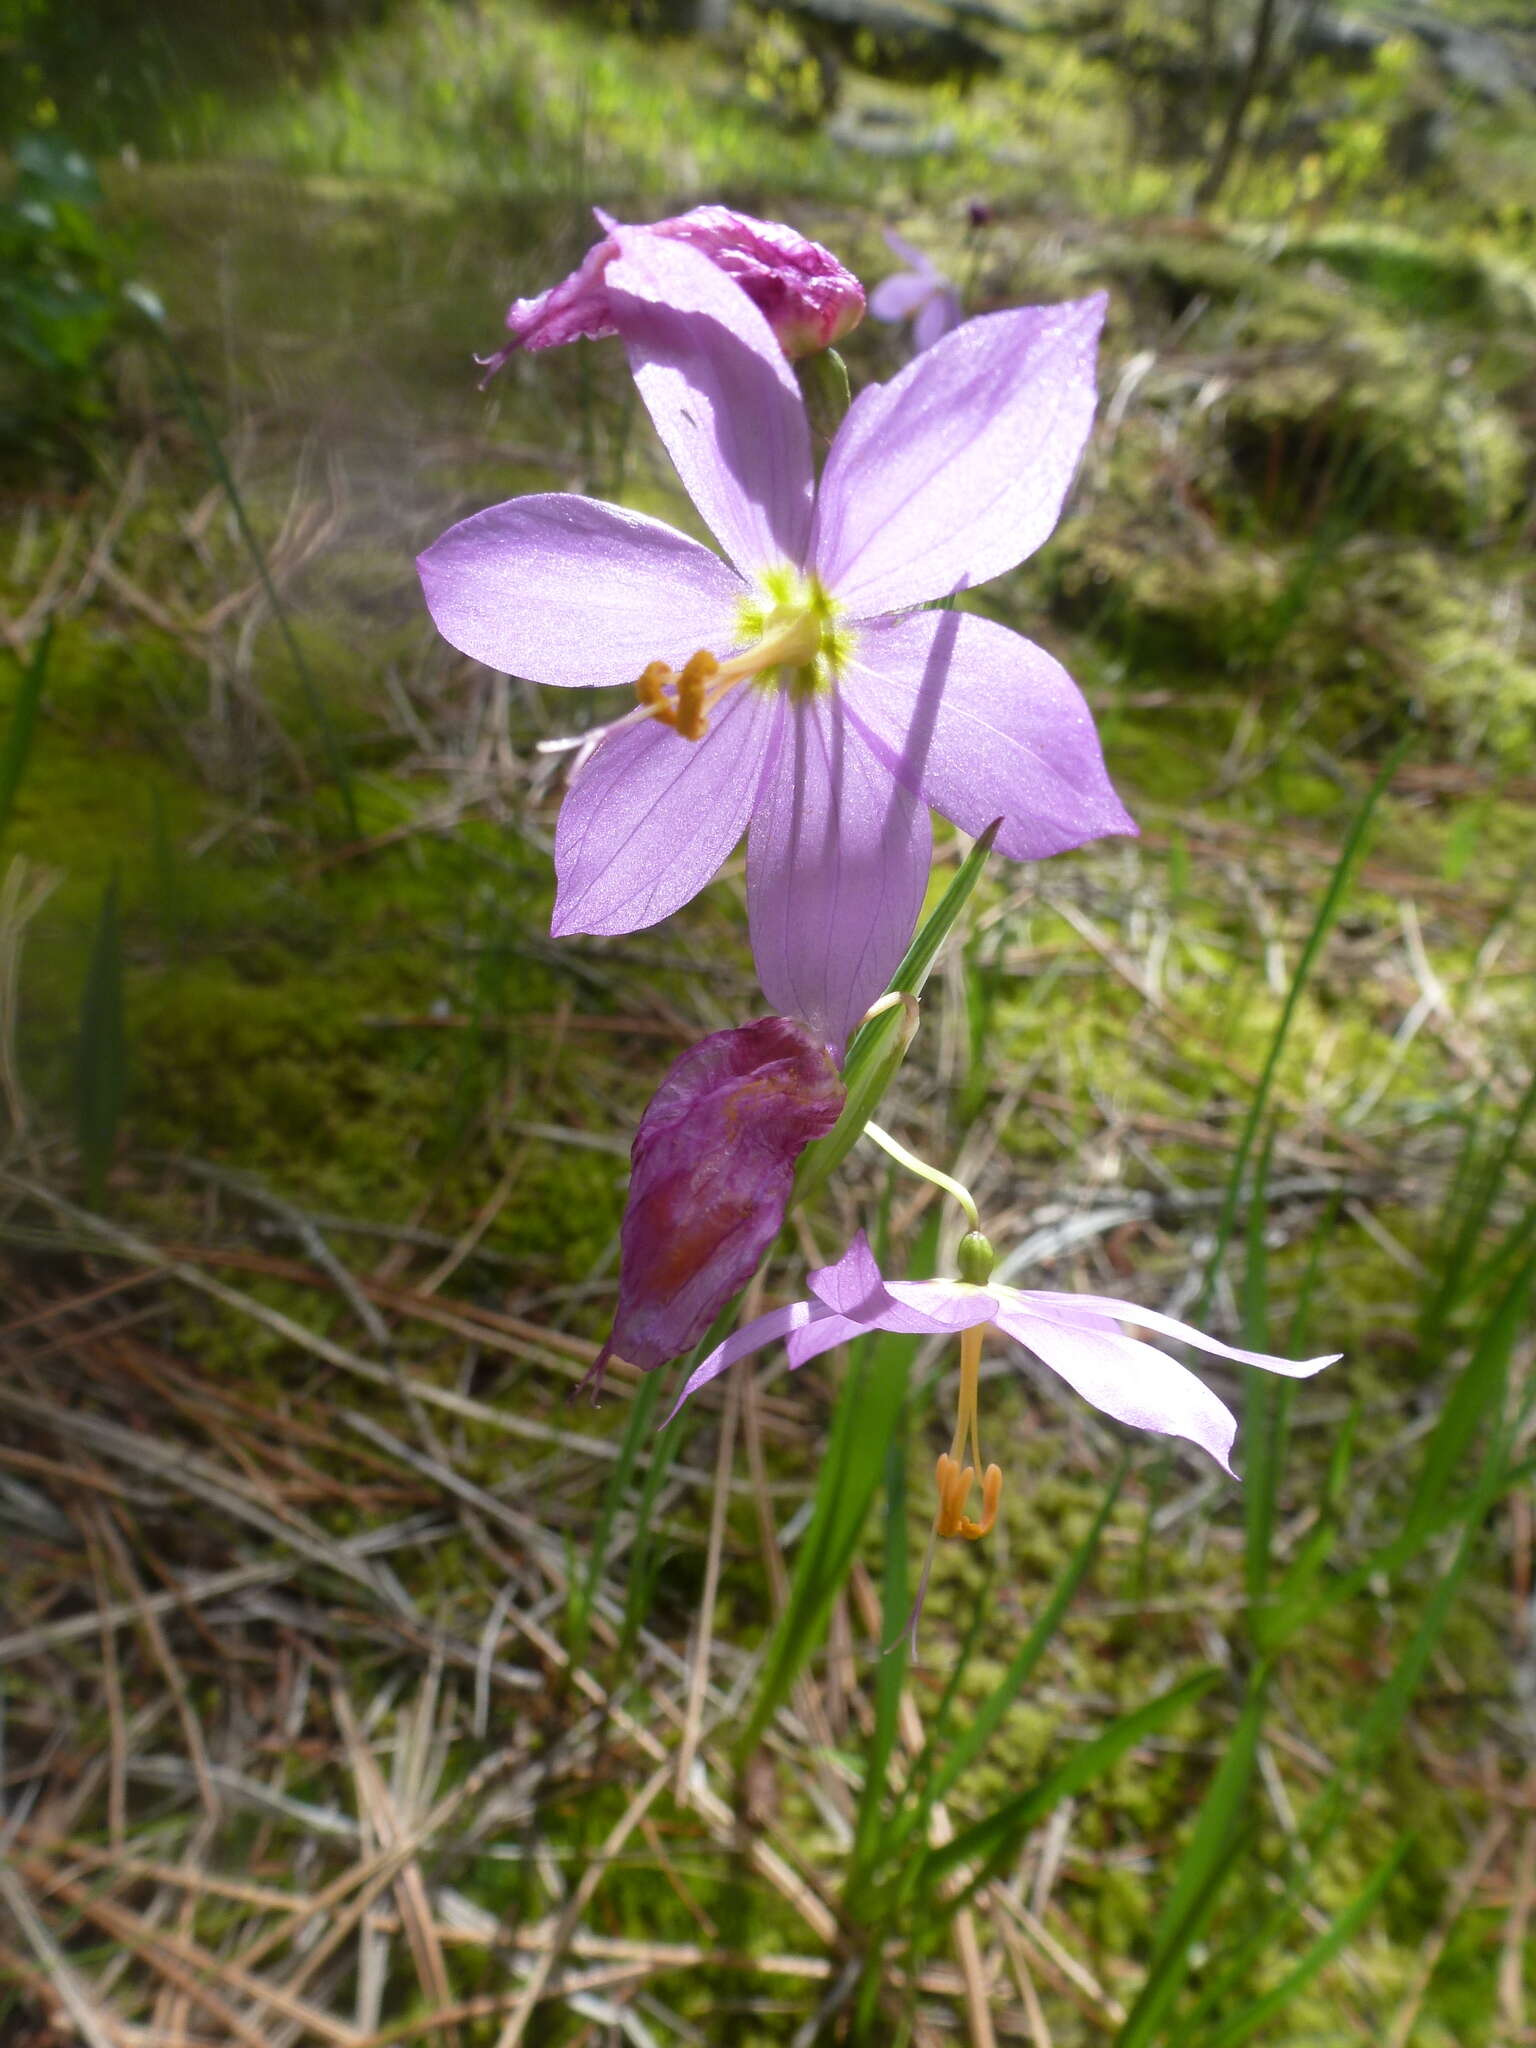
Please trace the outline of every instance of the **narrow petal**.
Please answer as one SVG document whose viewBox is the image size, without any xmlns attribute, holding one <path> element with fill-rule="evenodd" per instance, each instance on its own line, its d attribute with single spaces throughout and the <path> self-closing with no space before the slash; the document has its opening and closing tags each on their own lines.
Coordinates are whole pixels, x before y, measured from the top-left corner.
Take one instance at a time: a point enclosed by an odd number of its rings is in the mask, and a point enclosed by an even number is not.
<svg viewBox="0 0 1536 2048">
<path fill-rule="evenodd" d="M 790 1332 L 786 1339 L 786 1351 L 790 1368 L 795 1370 L 828 1351 L 869 1333 L 867 1325 L 856 1319 L 825 1312 L 820 1320 L 806 1324 Z"/>
<path fill-rule="evenodd" d="M 800 1018 L 837 1048 L 883 989 L 913 934 L 927 879 L 931 841 L 927 810 L 893 779 L 832 697 L 796 698 L 780 694 L 780 745 L 764 778 L 748 842 L 748 908 L 753 949 L 763 990 L 774 1009 Z"/>
<path fill-rule="evenodd" d="M 783 564 L 804 565 L 810 526 L 813 478 L 809 430 L 798 384 L 765 318 L 743 290 L 696 248 L 652 234 L 619 229 L 620 257 L 606 272 L 610 303 L 643 401 L 693 501 L 731 559 L 748 575 Z"/>
<path fill-rule="evenodd" d="M 671 1421 L 687 1399 L 741 1359 L 796 1331 L 826 1318 L 830 1313 L 819 1304 L 801 1301 L 767 1312 L 726 1339 L 700 1363 L 689 1376 L 666 1420 Z"/>
<path fill-rule="evenodd" d="M 942 283 L 919 309 L 913 323 L 913 342 L 918 351 L 929 350 L 945 335 L 959 326 L 963 318 L 963 310 L 957 292 Z"/>
<path fill-rule="evenodd" d="M 875 286 L 869 296 L 868 309 L 872 316 L 883 321 L 894 322 L 913 317 L 935 291 L 934 279 L 909 271 L 895 272 Z"/>
<path fill-rule="evenodd" d="M 691 742 L 653 719 L 619 731 L 604 740 L 574 779 L 559 816 L 555 850 L 558 889 L 552 928 L 555 935 L 625 933 L 656 923 L 690 900 L 718 871 L 747 826 L 774 740 L 773 702 L 757 691 L 737 688 L 727 696 L 702 740 Z"/>
<path fill-rule="evenodd" d="M 1004 1303 L 996 1318 L 998 1326 L 1022 1344 L 1094 1407 L 1117 1420 L 1152 1433 L 1181 1437 L 1206 1451 L 1230 1475 L 1230 1451 L 1236 1436 L 1236 1420 L 1225 1406 L 1195 1375 L 1146 1344 L 1122 1335 L 1034 1316 L 1012 1303 Z"/>
<path fill-rule="evenodd" d="M 1067 672 L 1046 652 L 1002 625 L 968 614 L 940 610 L 872 622 L 859 629 L 841 681 L 848 712 L 901 783 L 973 836 L 998 816 L 1004 819 L 997 850 L 1013 858 L 1045 858 L 1105 835 L 1137 831 L 1109 781 L 1091 711 Z"/>
<path fill-rule="evenodd" d="M 1082 1311 L 1130 1323 L 1179 1340 L 1214 1356 L 1291 1377 L 1309 1377 L 1341 1359 L 1343 1354 L 1328 1354 L 1300 1362 L 1231 1347 L 1168 1315 L 1111 1297 L 1033 1290 L 1017 1290 L 1017 1300 L 1055 1316 L 1071 1317 Z"/>
<path fill-rule="evenodd" d="M 820 491 L 811 563 L 854 617 L 871 617 L 987 581 L 1033 553 L 1053 530 L 1088 434 L 1095 401 L 1093 361 L 1106 302 L 1102 294 L 1082 301 L 999 312 L 968 321 L 918 356 L 890 383 L 866 387 L 849 411 L 829 452 Z"/>
<path fill-rule="evenodd" d="M 709 549 L 647 515 L 574 495 L 538 493 L 492 507 L 453 526 L 417 560 L 427 605 L 437 629 L 453 647 L 493 668 L 543 684 L 585 686 L 631 682 L 655 659 L 679 668 L 700 646 L 722 652 L 739 637 L 737 620 L 744 589 L 741 579 Z"/>
</svg>

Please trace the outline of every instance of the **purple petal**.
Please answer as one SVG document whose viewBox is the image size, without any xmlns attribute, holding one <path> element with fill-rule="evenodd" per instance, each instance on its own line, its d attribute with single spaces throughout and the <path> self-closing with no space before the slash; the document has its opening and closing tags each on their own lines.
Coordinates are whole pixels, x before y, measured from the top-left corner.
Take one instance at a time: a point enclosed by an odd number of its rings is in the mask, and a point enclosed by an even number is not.
<svg viewBox="0 0 1536 2048">
<path fill-rule="evenodd" d="M 810 1324 L 824 1320 L 830 1312 L 817 1303 L 801 1301 L 767 1312 L 726 1339 L 690 1374 L 666 1419 L 670 1423 L 686 1400 L 742 1358 Z"/>
<path fill-rule="evenodd" d="M 841 681 L 849 714 L 902 784 L 973 836 L 998 816 L 1004 819 L 997 850 L 1013 858 L 1041 859 L 1105 835 L 1138 831 L 1108 779 L 1091 711 L 1067 672 L 1037 645 L 991 620 L 943 610 L 872 622 L 859 629 Z"/>
<path fill-rule="evenodd" d="M 807 1144 L 831 1130 L 841 1112 L 846 1092 L 829 1054 L 801 1025 L 771 1016 L 706 1037 L 675 1060 L 640 1120 L 631 1149 L 632 1172 L 621 1232 L 620 1292 L 608 1349 L 642 1370 L 652 1370 L 698 1343 L 726 1302 L 750 1279 L 782 1224 L 798 1158 Z"/>
<path fill-rule="evenodd" d="M 740 687 L 728 693 L 702 740 L 692 742 L 653 719 L 610 734 L 573 779 L 558 820 L 555 851 L 558 889 L 552 927 L 554 934 L 622 934 L 656 923 L 688 901 L 712 878 L 739 840 L 750 819 L 774 740 L 774 701 L 760 691 Z"/>
<path fill-rule="evenodd" d="M 935 291 L 918 311 L 913 324 L 913 341 L 918 352 L 930 349 L 945 335 L 959 326 L 963 318 L 963 311 L 958 294 L 946 285 Z"/>
<path fill-rule="evenodd" d="M 828 1312 L 821 1320 L 792 1331 L 786 1339 L 786 1351 L 790 1368 L 795 1371 L 812 1360 L 839 1345 L 868 1334 L 868 1326 L 860 1321 Z"/>
<path fill-rule="evenodd" d="M 1106 302 L 1102 294 L 1086 300 L 996 313 L 970 320 L 917 357 L 889 384 L 867 386 L 850 409 L 826 459 L 812 548 L 814 567 L 855 618 L 901 609 L 996 576 L 1033 552 L 1053 530 L 1089 431 L 1095 399 L 1093 362 Z"/>
<path fill-rule="evenodd" d="M 995 1304 L 988 1302 L 984 1313 L 956 1321 L 956 1282 L 884 1283 L 863 1230 L 856 1234 L 840 1260 L 809 1275 L 808 1283 L 813 1294 L 838 1316 L 863 1330 L 872 1328 L 912 1334 L 943 1334 L 989 1319 Z"/>
<path fill-rule="evenodd" d="M 896 322 L 913 317 L 933 293 L 935 288 L 933 279 L 910 272 L 897 272 L 882 280 L 869 294 L 868 309 L 872 316 L 883 321 Z"/>
<path fill-rule="evenodd" d="M 1209 1354 L 1291 1377 L 1309 1377 L 1340 1359 L 1343 1354 L 1329 1354 L 1300 1362 L 1231 1347 L 1168 1315 L 1111 1297 L 1019 1289 L 1018 1298 L 1058 1318 L 1071 1318 L 1082 1312 L 1131 1323 L 1187 1343 Z"/>
<path fill-rule="evenodd" d="M 888 248 L 894 256 L 929 284 L 942 281 L 941 275 L 930 257 L 890 226 L 882 227 L 882 234 Z"/>
<path fill-rule="evenodd" d="M 867 1321 L 870 1315 L 888 1307 L 891 1299 L 868 1242 L 866 1233 L 862 1229 L 857 1232 L 840 1258 L 827 1266 L 810 1271 L 807 1283 L 813 1295 L 841 1316 Z"/>
<path fill-rule="evenodd" d="M 609 295 L 640 394 L 691 498 L 731 559 L 748 574 L 785 564 L 803 565 L 810 527 L 813 481 L 809 428 L 796 379 L 764 316 L 745 293 L 696 248 L 642 231 L 619 229 L 620 256 L 606 272 Z"/>
<path fill-rule="evenodd" d="M 784 352 L 792 357 L 830 347 L 858 323 L 866 304 L 860 281 L 825 248 L 784 223 L 764 221 L 718 205 L 704 205 L 674 219 L 655 224 L 651 232 L 684 241 L 706 254 L 725 274 L 736 281 L 765 316 Z"/>
<path fill-rule="evenodd" d="M 933 1334 L 955 1333 L 993 1321 L 998 1313 L 999 1301 L 969 1285 L 952 1280 L 931 1281 L 898 1281 L 888 1283 L 889 1291 L 905 1316 L 921 1320 L 896 1322 L 882 1317 L 878 1327 L 892 1329 L 922 1328 Z"/>
<path fill-rule="evenodd" d="M 1011 1303 L 1004 1303 L 996 1318 L 998 1326 L 1022 1344 L 1094 1407 L 1117 1420 L 1153 1433 L 1180 1437 L 1204 1449 L 1230 1475 L 1230 1451 L 1236 1435 L 1236 1420 L 1222 1402 L 1191 1373 L 1148 1345 L 1120 1334 L 1035 1316 Z"/>
<path fill-rule="evenodd" d="M 417 559 L 426 602 L 437 629 L 454 648 L 494 668 L 544 684 L 587 686 L 634 681 L 654 659 L 678 668 L 700 646 L 722 652 L 736 641 L 743 582 L 714 552 L 647 515 L 569 494 L 537 494 L 494 506 L 453 526 Z"/>
<path fill-rule="evenodd" d="M 881 764 L 833 696 L 801 697 L 780 693 L 780 734 L 776 757 L 763 782 L 748 841 L 748 908 L 753 950 L 763 990 L 774 1009 L 800 1018 L 838 1049 L 871 1003 L 882 991 L 912 936 L 927 881 L 931 841 L 928 813 Z"/>
</svg>

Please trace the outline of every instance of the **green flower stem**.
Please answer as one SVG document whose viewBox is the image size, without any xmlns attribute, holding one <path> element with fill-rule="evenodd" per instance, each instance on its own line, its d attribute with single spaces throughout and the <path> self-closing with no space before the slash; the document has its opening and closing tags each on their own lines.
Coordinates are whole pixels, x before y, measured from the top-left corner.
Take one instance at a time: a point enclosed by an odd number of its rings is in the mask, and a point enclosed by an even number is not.
<svg viewBox="0 0 1536 2048">
<path fill-rule="evenodd" d="M 863 1133 L 889 1154 L 902 1167 L 950 1194 L 962 1208 L 974 1232 L 980 1232 L 979 1216 L 974 1198 L 962 1183 L 918 1157 L 875 1122 L 866 1120 Z"/>
</svg>

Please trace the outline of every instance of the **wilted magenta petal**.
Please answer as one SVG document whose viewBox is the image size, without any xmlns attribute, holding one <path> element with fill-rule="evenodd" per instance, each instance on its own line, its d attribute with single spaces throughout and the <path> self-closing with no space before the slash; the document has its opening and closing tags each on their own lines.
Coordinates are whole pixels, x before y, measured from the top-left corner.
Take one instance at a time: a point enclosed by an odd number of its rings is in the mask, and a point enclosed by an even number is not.
<svg viewBox="0 0 1536 2048">
<path fill-rule="evenodd" d="M 690 1374 L 667 1418 L 669 1423 L 688 1399 L 739 1360 L 808 1325 L 822 1321 L 832 1313 L 817 1303 L 800 1301 L 767 1312 L 724 1341 Z"/>
<path fill-rule="evenodd" d="M 1231 1347 L 1166 1314 L 1110 1297 L 1035 1290 L 1017 1290 L 1018 1298 L 1052 1315 L 1076 1316 L 1085 1312 L 1150 1329 L 1221 1358 L 1291 1377 L 1308 1377 L 1337 1362 L 1343 1354 L 1328 1354 L 1301 1362 Z"/>
<path fill-rule="evenodd" d="M 896 1322 L 883 1315 L 877 1319 L 877 1326 L 886 1329 L 924 1328 L 930 1334 L 955 1333 L 994 1321 L 1000 1304 L 990 1294 L 955 1280 L 893 1281 L 886 1284 L 900 1311 L 912 1320 Z"/>
<path fill-rule="evenodd" d="M 763 221 L 711 204 L 631 231 L 682 241 L 702 251 L 750 297 L 764 315 L 784 351 L 791 357 L 829 347 L 857 323 L 865 307 L 860 282 L 826 249 L 783 223 Z M 582 338 L 600 338 L 617 332 L 606 280 L 607 268 L 618 252 L 617 223 L 595 208 L 604 238 L 588 250 L 576 272 L 541 294 L 514 302 L 505 318 L 511 339 L 486 363 L 489 377 L 519 348 L 538 350 Z"/>
<path fill-rule="evenodd" d="M 633 682 L 654 659 L 678 666 L 701 646 L 719 651 L 734 643 L 744 587 L 740 578 L 709 549 L 648 516 L 572 494 L 536 494 L 500 504 L 458 523 L 420 556 L 417 564 L 427 604 L 437 629 L 454 648 L 499 670 L 545 684 L 580 686 Z"/>
<path fill-rule="evenodd" d="M 773 744 L 776 707 L 771 697 L 740 687 L 726 695 L 703 739 L 693 743 L 653 719 L 618 731 L 604 739 L 572 781 L 557 824 L 555 854 L 558 888 L 552 927 L 554 935 L 626 933 L 654 924 L 692 898 L 713 877 L 747 828 Z"/>
<path fill-rule="evenodd" d="M 1095 402 L 1094 355 L 1107 300 L 1100 294 L 1086 300 L 999 312 L 970 320 L 919 355 L 888 384 L 868 386 L 854 402 L 833 442 L 823 474 L 812 553 L 813 566 L 855 618 L 876 616 L 989 580 L 1031 554 L 1053 530 L 1089 431 Z"/>
<path fill-rule="evenodd" d="M 954 611 L 928 611 L 869 623 L 859 630 L 841 681 L 848 710 L 881 761 L 910 790 L 973 836 L 998 816 L 1005 820 L 996 847 L 1010 858 L 1042 859 L 1106 835 L 1138 831 L 1109 781 L 1091 711 L 1064 668 L 1038 646 L 993 621 Z"/>
<path fill-rule="evenodd" d="M 675 1061 L 640 1121 L 631 1150 L 632 1174 L 622 1229 L 619 1299 L 608 1350 L 649 1371 L 696 1344 L 725 1303 L 749 1280 L 782 1224 L 798 1158 L 808 1143 L 832 1129 L 846 1096 L 832 1059 L 805 1028 L 786 1018 L 770 1017 L 705 1038 Z"/>
<path fill-rule="evenodd" d="M 917 311 L 913 320 L 913 343 L 918 352 L 930 349 L 945 335 L 958 327 L 963 319 L 963 310 L 958 294 L 946 283 L 941 282 L 929 295 Z"/>
<path fill-rule="evenodd" d="M 864 291 L 857 278 L 822 246 L 783 223 L 763 221 L 717 205 L 706 205 L 653 227 L 650 232 L 684 241 L 703 252 L 744 290 L 763 314 L 786 355 L 794 357 L 832 346 L 857 324 L 865 309 Z"/>
<path fill-rule="evenodd" d="M 779 741 L 752 819 L 748 850 L 748 911 L 753 950 L 763 991 L 775 1009 L 801 1018 L 830 1044 L 838 1048 L 885 986 L 913 934 L 927 880 L 931 840 L 927 809 L 894 781 L 833 697 L 779 694 Z"/>
<path fill-rule="evenodd" d="M 1095 1408 L 1121 1422 L 1158 1434 L 1181 1437 L 1204 1449 L 1228 1473 L 1237 1423 L 1228 1409 L 1196 1376 L 1145 1343 L 1086 1324 L 1074 1325 L 1061 1310 L 1046 1318 L 1005 1301 L 996 1318 L 997 1326 L 1021 1343 Z"/>
<path fill-rule="evenodd" d="M 732 560 L 747 574 L 803 561 L 810 529 L 813 482 L 809 428 L 797 381 L 762 314 L 706 256 L 692 247 L 639 231 L 619 228 L 620 257 L 610 265 L 606 281 L 640 394 L 692 500 Z"/>
</svg>

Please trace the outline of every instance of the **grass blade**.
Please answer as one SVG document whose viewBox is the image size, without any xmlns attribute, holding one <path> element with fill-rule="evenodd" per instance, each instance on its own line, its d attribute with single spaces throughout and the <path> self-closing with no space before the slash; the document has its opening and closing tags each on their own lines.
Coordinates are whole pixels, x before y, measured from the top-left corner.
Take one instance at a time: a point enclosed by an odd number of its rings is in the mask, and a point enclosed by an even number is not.
<svg viewBox="0 0 1536 2048">
<path fill-rule="evenodd" d="M 27 662 L 18 661 L 20 679 L 4 741 L 0 743 L 0 836 L 4 832 L 26 773 L 38 711 L 44 688 L 52 642 L 53 623 L 50 619 Z"/>
<path fill-rule="evenodd" d="M 1295 970 L 1235 1152 L 1198 1303 L 1193 1312 L 1193 1321 L 1200 1322 L 1209 1304 L 1235 1222 L 1244 1179 L 1254 1143 L 1263 1122 L 1281 1058 L 1304 991 L 1323 946 L 1343 904 L 1357 864 L 1363 853 L 1374 809 L 1390 783 L 1410 744 L 1409 735 L 1392 751 L 1353 820 Z"/>
<path fill-rule="evenodd" d="M 1009 1800 L 944 1844 L 927 1849 L 918 1868 L 918 1890 L 931 1896 L 942 1881 L 969 1862 L 979 1865 L 960 1891 L 942 1903 L 944 1913 L 952 1913 L 1004 1866 L 1025 1834 L 1064 1799 L 1090 1786 L 1127 1752 L 1205 1694 L 1222 1675 L 1214 1666 L 1201 1670 L 1117 1720 L 1079 1748 L 1028 1791 Z"/>
<path fill-rule="evenodd" d="M 122 960 L 118 884 L 115 874 L 104 888 L 88 963 L 81 1005 L 77 1065 L 77 1128 L 88 1200 L 92 1206 L 101 1207 L 126 1089 L 126 1044 L 123 1007 Z"/>
</svg>

